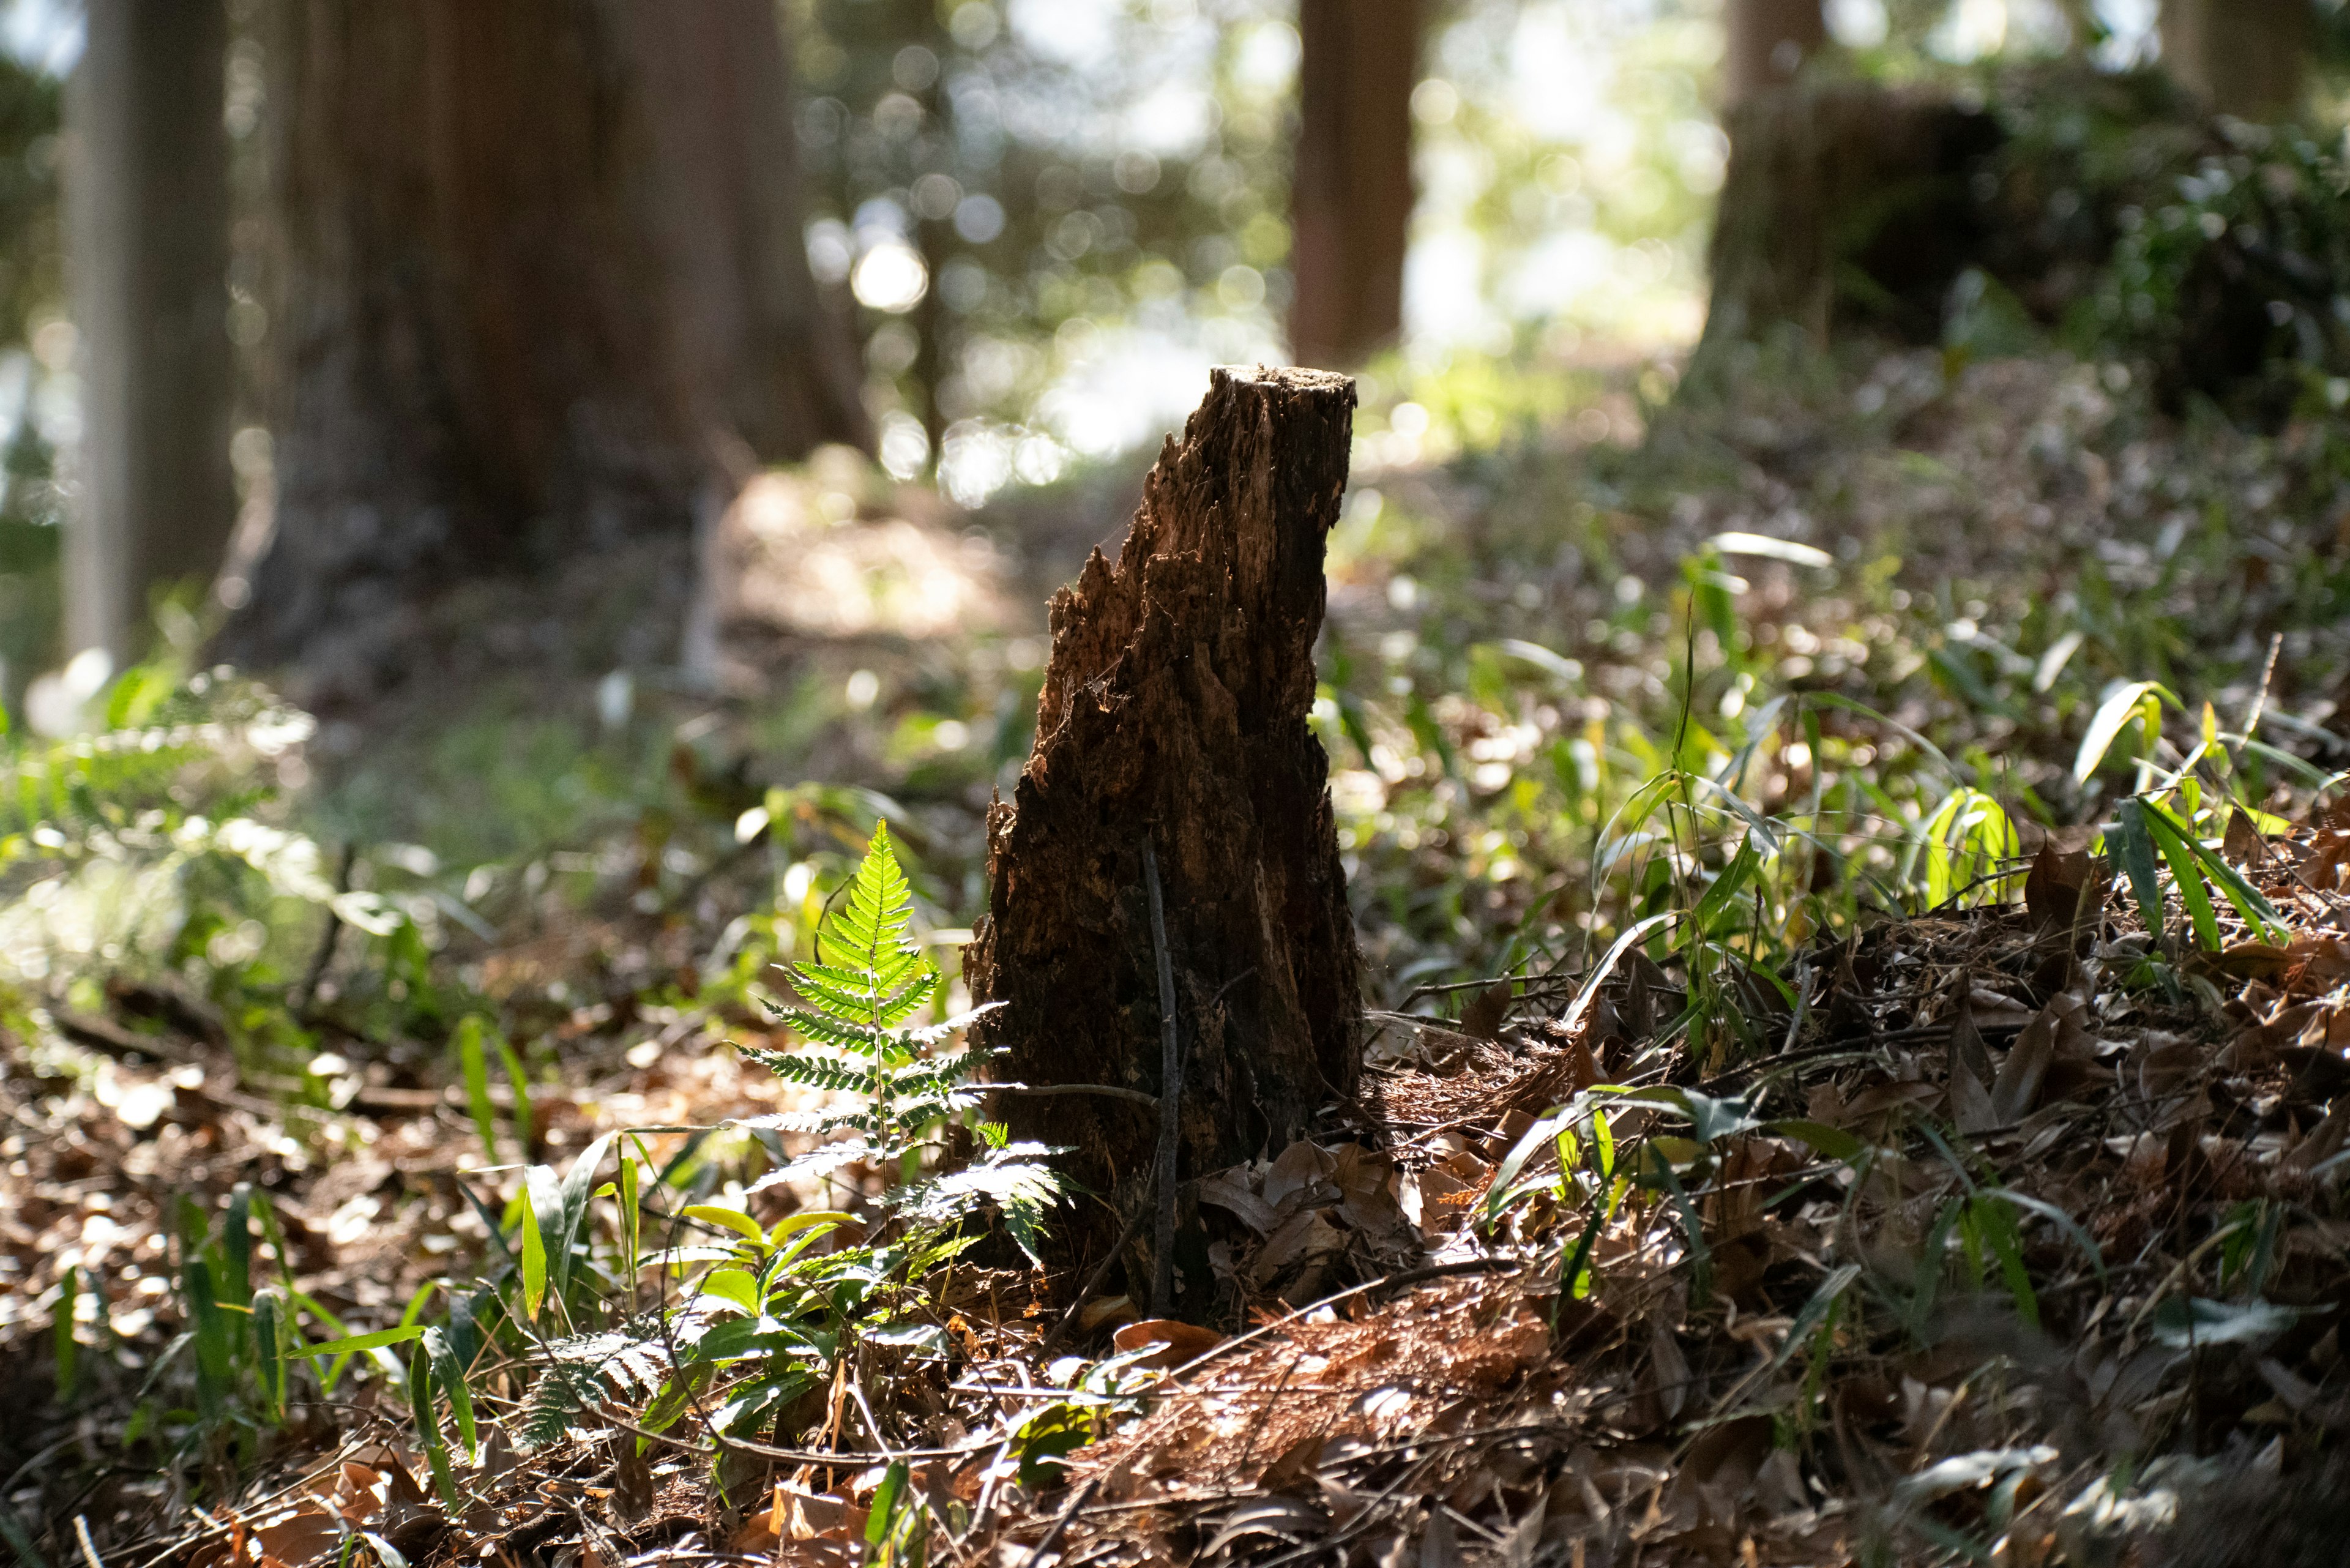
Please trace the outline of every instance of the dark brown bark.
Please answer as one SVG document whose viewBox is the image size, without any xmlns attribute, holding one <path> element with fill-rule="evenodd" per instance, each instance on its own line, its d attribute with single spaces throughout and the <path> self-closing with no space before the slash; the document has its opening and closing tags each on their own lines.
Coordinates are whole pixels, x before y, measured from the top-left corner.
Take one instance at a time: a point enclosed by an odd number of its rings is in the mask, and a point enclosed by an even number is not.
<svg viewBox="0 0 2350 1568">
<path fill-rule="evenodd" d="M 1403 268 L 1412 207 L 1410 99 L 1416 83 L 1421 19 L 1420 0 L 1302 0 L 1298 16 L 1302 40 L 1300 122 L 1293 179 L 1293 301 L 1289 323 L 1293 354 L 1301 364 L 1349 368 L 1393 341 L 1400 330 Z"/>
<path fill-rule="evenodd" d="M 2158 21 L 2163 61 L 2172 77 L 2216 112 L 2262 120 L 2288 118 L 2300 109 L 2305 90 L 2308 54 L 2314 40 L 2311 0 L 2163 0 Z"/>
<path fill-rule="evenodd" d="M 80 459 L 81 494 L 67 541 L 68 636 L 73 649 L 102 645 L 121 659 L 142 652 L 151 592 L 184 582 L 207 583 L 221 566 L 236 506 L 229 458 L 233 360 L 226 327 L 227 184 L 223 107 L 226 15 L 220 0 L 89 0 L 84 53 L 66 92 L 69 155 L 66 192 L 74 313 L 79 334 L 85 423 Z"/>
<path fill-rule="evenodd" d="M 1793 82 L 1804 64 L 1827 44 L 1827 36 L 1821 0 L 1728 0 L 1724 13 L 1725 39 L 1723 99 L 1726 109 L 1742 104 L 1759 92 Z"/>
<path fill-rule="evenodd" d="M 1161 453 L 1115 568 L 1098 552 L 1052 604 L 1053 639 L 1034 750 L 1012 801 L 990 815 L 991 906 L 964 960 L 973 999 L 1007 1003 L 972 1030 L 975 1044 L 1003 1048 L 1006 1078 L 1032 1085 L 1100 1084 L 1160 1093 L 1159 1005 L 1143 864 L 1145 840 L 1156 846 L 1185 1053 L 1180 1168 L 1184 1179 L 1288 1145 L 1324 1106 L 1352 1093 L 1358 1069 L 1359 965 L 1326 786 L 1326 759 L 1307 722 L 1315 685 L 1313 649 L 1325 610 L 1324 549 L 1345 484 L 1355 391 L 1345 378 L 1305 370 L 1218 369 L 1206 400 Z M 1158 1121 L 1146 1106 L 1106 1097 L 1004 1098 L 1015 1134 L 1075 1147 L 1066 1168 L 1083 1184 L 1130 1213 L 1147 1200 Z M 1117 1224 L 1088 1203 L 1067 1240 L 1076 1252 L 1098 1249 Z"/>
<path fill-rule="evenodd" d="M 536 568 L 634 538 L 690 534 L 697 499 L 740 481 L 755 464 L 865 433 L 847 339 L 821 312 L 802 247 L 784 43 L 773 7 L 761 0 L 278 0 L 272 55 L 289 371 L 278 434 L 276 535 L 231 648 L 248 659 L 314 660 L 364 679 L 397 655 L 406 619 L 441 586 L 483 573 Z"/>
<path fill-rule="evenodd" d="M 1788 324 L 1824 342 L 1838 328 L 1862 325 L 1917 341 L 1935 341 L 1950 283 L 1983 249 L 1984 210 L 1969 189 L 1971 175 L 2002 135 L 1989 114 L 1923 92 L 1889 89 L 1865 83 L 1836 83 L 1755 95 L 1727 116 L 1732 151 L 1711 249 L 1711 298 L 1699 369 L 1725 345 L 1752 340 Z"/>
</svg>

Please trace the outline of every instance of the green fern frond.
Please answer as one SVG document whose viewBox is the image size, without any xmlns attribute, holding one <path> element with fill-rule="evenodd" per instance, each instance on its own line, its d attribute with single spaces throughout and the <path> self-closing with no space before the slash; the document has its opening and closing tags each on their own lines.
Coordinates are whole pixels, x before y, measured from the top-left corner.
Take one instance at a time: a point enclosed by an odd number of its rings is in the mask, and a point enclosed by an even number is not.
<svg viewBox="0 0 2350 1568">
<path fill-rule="evenodd" d="M 893 1044 L 887 1033 L 862 1023 L 844 1022 L 828 1013 L 808 1009 L 777 1010 L 776 1018 L 805 1038 L 842 1052 L 870 1058 L 887 1052 Z"/>
<path fill-rule="evenodd" d="M 525 1448 L 535 1449 L 561 1440 L 581 1416 L 598 1408 L 607 1397 L 617 1397 L 640 1401 L 654 1395 L 670 1373 L 669 1358 L 662 1341 L 624 1329 L 574 1336 L 546 1344 L 541 1370 L 521 1411 L 517 1437 Z"/>
<path fill-rule="evenodd" d="M 991 1004 L 935 1024 L 908 1025 L 940 992 L 940 973 L 910 938 L 911 890 L 897 861 L 885 825 L 878 826 L 864 861 L 817 932 L 818 959 L 785 971 L 804 1007 L 771 1010 L 804 1044 L 789 1054 L 751 1045 L 740 1050 L 795 1085 L 861 1096 L 864 1103 L 852 1109 L 759 1118 L 759 1125 L 794 1131 L 856 1135 L 792 1159 L 775 1175 L 778 1180 L 832 1172 L 858 1161 L 887 1167 L 924 1144 L 940 1126 L 975 1108 L 980 1094 L 967 1085 L 994 1052 L 978 1047 L 936 1055 L 932 1050 L 998 1004 Z M 1041 1161 L 1041 1145 L 993 1149 L 969 1169 L 907 1189 L 901 1211 L 933 1237 L 983 1203 L 996 1206 L 1024 1251 L 1036 1258 L 1045 1212 L 1062 1189 L 1058 1179 Z"/>
<path fill-rule="evenodd" d="M 1002 1215 L 1007 1230 L 1032 1262 L 1041 1265 L 1042 1231 L 1049 1209 L 1062 1198 L 1061 1179 L 1042 1160 L 1062 1149 L 1024 1141 L 990 1151 L 983 1160 L 963 1169 L 910 1189 L 898 1202 L 901 1211 L 920 1223 L 949 1224 L 983 1202 L 993 1204 Z"/>
<path fill-rule="evenodd" d="M 872 1070 L 838 1058 L 806 1054 L 789 1054 L 758 1047 L 742 1046 L 743 1052 L 784 1079 L 808 1087 L 830 1092 L 872 1093 L 878 1078 Z"/>
</svg>

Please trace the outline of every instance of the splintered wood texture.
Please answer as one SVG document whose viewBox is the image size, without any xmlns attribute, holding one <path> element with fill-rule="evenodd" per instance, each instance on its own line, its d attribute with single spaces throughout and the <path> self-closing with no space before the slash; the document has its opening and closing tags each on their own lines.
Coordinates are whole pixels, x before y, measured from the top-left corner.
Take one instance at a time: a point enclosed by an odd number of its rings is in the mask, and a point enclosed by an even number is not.
<svg viewBox="0 0 2350 1568">
<path fill-rule="evenodd" d="M 1288 1146 L 1319 1106 L 1351 1092 L 1358 1068 L 1358 961 L 1326 787 L 1327 758 L 1307 724 L 1315 685 L 1313 649 L 1325 612 L 1325 536 L 1337 519 L 1347 471 L 1355 389 L 1347 378 L 1306 370 L 1220 369 L 1180 441 L 1167 441 L 1114 568 L 1097 550 L 1051 606 L 1052 645 L 1034 749 L 1011 802 L 990 814 L 991 906 L 965 958 L 973 999 L 1007 1003 L 972 1031 L 975 1043 L 1007 1048 L 1003 1075 L 1027 1084 L 1102 1083 L 1159 1093 L 1159 1005 L 1141 857 L 1145 834 L 1156 836 L 1185 1054 L 1181 1178 Z M 1010 1097 L 1004 1106 L 1015 1135 L 1074 1147 L 1070 1174 L 1129 1210 L 1149 1179 L 1157 1124 L 1147 1107 L 1101 1097 Z"/>
</svg>

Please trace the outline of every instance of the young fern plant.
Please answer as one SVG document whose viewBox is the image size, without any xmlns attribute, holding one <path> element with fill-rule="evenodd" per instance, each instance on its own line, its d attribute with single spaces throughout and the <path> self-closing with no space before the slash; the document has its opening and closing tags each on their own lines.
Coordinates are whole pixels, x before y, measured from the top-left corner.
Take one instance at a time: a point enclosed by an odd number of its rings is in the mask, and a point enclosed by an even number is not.
<svg viewBox="0 0 2350 1568">
<path fill-rule="evenodd" d="M 985 1152 L 969 1168 L 930 1180 L 914 1179 L 920 1158 L 945 1125 L 976 1108 L 981 1091 L 970 1081 L 992 1053 L 981 1048 L 941 1049 L 976 1019 L 1002 1004 L 994 1002 L 926 1026 L 910 1023 L 938 993 L 941 974 L 910 937 L 911 893 L 884 822 L 878 824 L 857 874 L 817 932 L 816 961 L 790 965 L 785 972 L 806 1006 L 770 1009 L 804 1044 L 791 1053 L 744 1045 L 743 1053 L 790 1082 L 811 1089 L 854 1095 L 854 1104 L 817 1112 L 762 1118 L 763 1125 L 833 1138 L 783 1168 L 771 1180 L 829 1171 L 856 1163 L 899 1168 L 906 1179 L 890 1196 L 890 1205 L 919 1230 L 947 1230 L 985 1204 L 995 1206 L 1022 1251 L 1035 1260 L 1045 1212 L 1061 1193 L 1060 1179 L 1041 1161 L 1056 1150 L 1037 1143 L 1010 1143 L 997 1124 L 978 1124 Z"/>
</svg>

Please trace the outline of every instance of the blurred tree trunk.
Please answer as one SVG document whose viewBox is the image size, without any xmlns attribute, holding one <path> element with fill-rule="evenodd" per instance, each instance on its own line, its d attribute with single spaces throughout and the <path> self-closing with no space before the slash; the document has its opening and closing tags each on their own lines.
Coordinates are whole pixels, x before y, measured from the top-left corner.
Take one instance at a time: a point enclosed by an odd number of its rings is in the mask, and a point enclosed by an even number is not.
<svg viewBox="0 0 2350 1568">
<path fill-rule="evenodd" d="M 311 661 L 333 682 L 381 677 L 421 604 L 450 581 L 499 572 L 545 572 L 571 556 L 650 536 L 681 537 L 761 462 L 797 457 L 820 441 L 867 438 L 847 328 L 823 314 L 804 254 L 785 40 L 768 0 L 276 0 L 270 42 L 277 217 L 282 229 L 286 405 L 276 437 L 276 530 L 229 650 L 254 661 Z"/>
<path fill-rule="evenodd" d="M 2310 0 L 2163 0 L 2158 19 L 2163 59 L 2172 77 L 2216 112 L 2264 120 L 2290 117 L 2301 108 L 2314 30 Z"/>
<path fill-rule="evenodd" d="M 1733 109 L 1761 91 L 1793 81 L 1803 67 L 1828 41 L 1821 0 L 1728 0 L 1725 9 L 1725 42 L 1723 99 L 1725 109 Z"/>
<path fill-rule="evenodd" d="M 1789 327 L 1823 344 L 1840 328 L 1865 326 L 1917 343 L 1937 342 L 1950 284 L 1983 252 L 1986 212 L 1970 190 L 1970 177 L 2001 142 L 2001 130 L 1989 113 L 1919 89 L 1892 89 L 1864 82 L 1832 82 L 1757 93 L 1727 115 L 1731 153 L 1709 256 L 1712 287 L 1708 319 L 1693 368 L 1699 380 L 1710 379 L 1729 348 L 1766 338 Z"/>
<path fill-rule="evenodd" d="M 1293 262 L 1295 291 L 1289 323 L 1293 354 L 1301 365 L 1350 367 L 1395 339 L 1401 327 L 1402 276 L 1412 206 L 1410 99 L 1417 80 L 1421 0 L 1301 0 L 1301 119 L 1293 179 Z"/>
<path fill-rule="evenodd" d="M 226 15 L 221 0 L 88 0 L 86 46 L 66 93 L 69 155 L 66 192 L 73 312 L 79 333 L 84 430 L 80 453 L 81 494 L 67 535 L 67 633 L 72 650 L 98 645 L 126 659 L 141 652 L 151 592 L 192 579 L 208 582 L 222 563 L 236 505 L 228 452 L 233 362 L 226 326 L 227 182 L 223 109 Z"/>
</svg>

